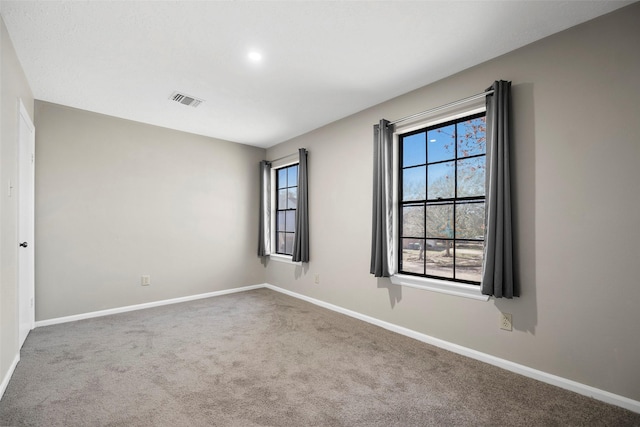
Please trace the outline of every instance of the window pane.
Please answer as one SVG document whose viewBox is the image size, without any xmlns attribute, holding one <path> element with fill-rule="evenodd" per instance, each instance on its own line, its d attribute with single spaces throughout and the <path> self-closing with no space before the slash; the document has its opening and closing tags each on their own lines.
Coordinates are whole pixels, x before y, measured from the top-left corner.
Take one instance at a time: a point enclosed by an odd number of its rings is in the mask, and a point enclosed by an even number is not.
<svg viewBox="0 0 640 427">
<path fill-rule="evenodd" d="M 279 231 L 284 231 L 285 229 L 285 211 L 281 211 L 277 212 L 277 226 L 276 230 Z"/>
<path fill-rule="evenodd" d="M 424 200 L 426 196 L 426 181 L 425 166 L 416 167 L 403 170 L 403 200 L 407 201 L 410 200 Z"/>
<path fill-rule="evenodd" d="M 278 235 L 278 240 L 277 253 L 285 253 L 285 248 L 286 250 L 285 243 L 285 234 L 287 234 L 283 232 L 279 232 Z"/>
<path fill-rule="evenodd" d="M 278 190 L 278 194 L 277 209 L 281 210 L 282 209 L 286 209 L 287 207 L 287 188 Z"/>
<path fill-rule="evenodd" d="M 286 168 L 282 168 L 277 170 L 278 176 L 277 178 L 278 182 L 278 188 L 285 188 L 287 185 L 287 181 L 286 176 L 287 178 L 287 172 Z"/>
<path fill-rule="evenodd" d="M 424 237 L 424 211 L 425 209 L 423 205 L 412 206 L 404 206 L 402 211 L 403 219 L 402 235 L 405 237 Z"/>
<path fill-rule="evenodd" d="M 455 257 L 456 255 L 456 277 L 457 279 L 474 281 L 479 282 L 481 281 L 483 257 L 483 242 L 462 242 L 456 242 Z"/>
<path fill-rule="evenodd" d="M 457 197 L 463 197 L 484 196 L 485 192 L 485 180 L 486 156 L 482 156 L 469 159 L 458 160 L 458 168 Z"/>
<path fill-rule="evenodd" d="M 430 130 L 428 133 L 428 162 L 430 163 L 444 160 L 455 159 L 455 125 L 450 125 L 438 129 Z"/>
<path fill-rule="evenodd" d="M 293 186 L 297 186 L 297 179 L 298 165 L 295 165 L 288 168 L 287 167 L 288 175 L 288 181 L 287 186 L 291 187 Z"/>
<path fill-rule="evenodd" d="M 294 232 L 295 230 L 295 210 L 291 211 L 292 210 L 288 210 L 287 212 L 286 210 L 286 222 L 285 231 L 290 232 Z"/>
<path fill-rule="evenodd" d="M 293 187 L 288 189 L 288 201 L 287 208 L 290 209 L 296 209 L 297 203 L 297 187 Z"/>
<path fill-rule="evenodd" d="M 426 146 L 425 141 L 426 133 L 421 133 L 409 136 L 403 138 L 403 167 L 419 165 L 426 163 Z"/>
<path fill-rule="evenodd" d="M 427 205 L 426 212 L 426 238 L 453 238 L 453 204 L 443 204 L 437 205 Z"/>
<path fill-rule="evenodd" d="M 426 274 L 448 278 L 453 278 L 453 254 L 452 241 L 438 240 L 427 240 L 426 255 Z"/>
<path fill-rule="evenodd" d="M 285 253 L 291 255 L 292 255 L 293 251 L 294 235 L 293 233 L 286 233 L 285 238 Z"/>
<path fill-rule="evenodd" d="M 424 240 L 420 239 L 402 239 L 402 271 L 420 274 L 424 274 Z"/>
<path fill-rule="evenodd" d="M 485 203 L 464 203 L 462 204 L 456 204 L 456 210 L 455 214 L 456 222 L 456 239 L 484 239 Z"/>
<path fill-rule="evenodd" d="M 441 198 L 451 198 L 455 197 L 455 162 L 452 161 L 428 166 L 428 200 L 435 200 Z"/>
<path fill-rule="evenodd" d="M 458 133 L 457 137 L 458 141 L 458 157 L 466 157 L 486 153 L 486 121 L 484 117 L 473 119 L 458 123 Z"/>
</svg>

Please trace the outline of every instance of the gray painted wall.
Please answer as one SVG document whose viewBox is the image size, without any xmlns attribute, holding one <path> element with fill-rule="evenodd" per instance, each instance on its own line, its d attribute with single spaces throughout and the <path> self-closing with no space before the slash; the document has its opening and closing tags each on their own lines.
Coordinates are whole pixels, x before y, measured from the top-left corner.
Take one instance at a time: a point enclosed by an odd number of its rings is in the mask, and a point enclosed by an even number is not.
<svg viewBox="0 0 640 427">
<path fill-rule="evenodd" d="M 17 57 L 3 20 L 0 17 L 0 42 L 1 46 L 0 73 L 0 184 L 0 343 L 0 382 L 4 380 L 18 352 L 17 258 L 18 243 L 17 226 L 17 187 L 18 167 L 17 158 L 19 99 L 21 99 L 33 120 L 33 96 Z M 8 193 L 9 181 L 14 186 L 13 194 L 10 198 Z"/>
<path fill-rule="evenodd" d="M 36 101 L 36 320 L 40 320 L 262 283 L 265 270 L 255 255 L 256 247 L 259 179 L 258 164 L 266 152 L 262 149 L 143 124 L 44 102 Z M 151 275 L 151 286 L 141 286 L 141 275 Z"/>
<path fill-rule="evenodd" d="M 571 29 L 269 149 L 268 158 L 277 158 L 304 146 L 309 150 L 310 264 L 303 267 L 269 262 L 266 282 L 476 350 L 640 401 L 640 309 L 640 225 L 640 166 L 640 56 L 637 44 L 640 39 L 640 3 Z M 393 120 L 480 92 L 498 78 L 513 81 L 515 144 L 513 148 L 514 191 L 518 255 L 517 263 L 522 295 L 520 299 L 482 302 L 410 288 L 395 287 L 386 279 L 375 280 L 369 273 L 372 161 L 372 125 L 382 118 Z M 515 330 L 509 333 L 498 329 L 499 311 L 512 313 Z M 320 284 L 314 284 L 314 274 L 320 274 Z"/>
</svg>

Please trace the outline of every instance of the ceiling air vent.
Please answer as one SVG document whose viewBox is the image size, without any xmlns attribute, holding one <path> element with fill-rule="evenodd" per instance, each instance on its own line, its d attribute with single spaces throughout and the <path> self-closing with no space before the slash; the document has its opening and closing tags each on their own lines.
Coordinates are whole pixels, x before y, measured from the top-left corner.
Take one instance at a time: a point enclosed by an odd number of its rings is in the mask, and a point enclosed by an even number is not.
<svg viewBox="0 0 640 427">
<path fill-rule="evenodd" d="M 174 92 L 169 99 L 176 102 L 189 106 L 196 107 L 200 105 L 204 100 L 188 95 L 177 92 Z"/>
</svg>

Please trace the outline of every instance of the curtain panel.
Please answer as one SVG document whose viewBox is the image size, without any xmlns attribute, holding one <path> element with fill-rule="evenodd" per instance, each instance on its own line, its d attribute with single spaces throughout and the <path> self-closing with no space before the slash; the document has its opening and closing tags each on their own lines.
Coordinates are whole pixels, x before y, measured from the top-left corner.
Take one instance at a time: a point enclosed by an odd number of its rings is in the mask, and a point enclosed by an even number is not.
<svg viewBox="0 0 640 427">
<path fill-rule="evenodd" d="M 270 230 L 271 220 L 271 165 L 269 161 L 260 161 L 260 200 L 259 223 L 258 249 L 257 253 L 259 257 L 264 257 L 270 255 L 271 245 L 271 232 Z"/>
<path fill-rule="evenodd" d="M 498 298 L 512 298 L 519 295 L 519 291 L 515 285 L 513 266 L 513 256 L 511 204 L 510 164 L 509 160 L 511 140 L 510 118 L 511 108 L 511 81 L 496 81 L 489 90 L 493 89 L 494 93 L 487 96 L 486 105 L 486 147 L 487 151 L 486 194 L 486 212 L 485 247 L 481 293 Z"/>
<path fill-rule="evenodd" d="M 393 244 L 393 135 L 394 127 L 386 120 L 381 120 L 379 124 L 374 126 L 373 192 L 372 236 L 371 249 L 371 258 L 370 273 L 377 277 L 389 277 L 395 273 L 394 267 L 395 263 L 393 256 L 394 251 Z"/>
<path fill-rule="evenodd" d="M 308 198 L 308 183 L 307 160 L 307 151 L 303 148 L 299 148 L 299 155 L 298 178 L 297 183 L 298 187 L 295 222 L 295 232 L 292 261 L 297 262 L 309 262 L 309 221 Z"/>
</svg>

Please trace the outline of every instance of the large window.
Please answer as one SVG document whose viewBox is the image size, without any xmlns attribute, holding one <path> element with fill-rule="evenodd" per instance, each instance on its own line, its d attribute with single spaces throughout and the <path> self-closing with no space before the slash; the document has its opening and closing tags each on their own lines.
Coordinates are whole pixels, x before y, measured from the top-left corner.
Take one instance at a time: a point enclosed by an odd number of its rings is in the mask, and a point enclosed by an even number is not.
<svg viewBox="0 0 640 427">
<path fill-rule="evenodd" d="M 297 195 L 298 164 L 293 165 L 276 169 L 276 186 L 277 190 L 276 201 L 276 253 L 284 255 L 292 255 L 294 242 Z"/>
<path fill-rule="evenodd" d="M 398 215 L 399 219 L 398 264 L 400 273 L 474 284 L 481 282 L 484 246 L 485 211 L 486 127 L 484 112 L 399 135 L 399 160 Z"/>
</svg>

